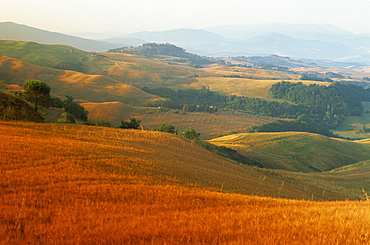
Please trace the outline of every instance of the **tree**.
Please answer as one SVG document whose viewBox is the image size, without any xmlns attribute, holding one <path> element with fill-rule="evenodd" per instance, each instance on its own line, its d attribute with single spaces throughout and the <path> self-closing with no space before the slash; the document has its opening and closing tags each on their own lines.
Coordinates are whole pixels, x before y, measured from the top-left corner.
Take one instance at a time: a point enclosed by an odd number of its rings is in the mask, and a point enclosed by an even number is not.
<svg viewBox="0 0 370 245">
<path fill-rule="evenodd" d="M 188 129 L 181 134 L 181 136 L 185 137 L 185 138 L 193 140 L 194 139 L 198 139 L 200 135 L 200 133 L 198 133 L 192 128 L 190 128 Z"/>
<path fill-rule="evenodd" d="M 130 120 L 128 121 L 124 121 L 122 120 L 119 126 L 118 127 L 118 128 L 129 129 L 139 129 L 140 127 L 141 120 L 138 120 L 134 118 L 130 118 Z"/>
<path fill-rule="evenodd" d="M 38 111 L 38 104 L 41 100 L 48 99 L 50 95 L 50 91 L 51 89 L 45 82 L 38 80 L 28 80 L 23 84 L 24 93 L 26 96 L 26 98 L 35 104 L 35 111 Z"/>
<path fill-rule="evenodd" d="M 152 129 L 155 131 L 164 132 L 174 134 L 176 133 L 175 127 L 169 124 L 163 124 L 158 128 Z"/>
</svg>

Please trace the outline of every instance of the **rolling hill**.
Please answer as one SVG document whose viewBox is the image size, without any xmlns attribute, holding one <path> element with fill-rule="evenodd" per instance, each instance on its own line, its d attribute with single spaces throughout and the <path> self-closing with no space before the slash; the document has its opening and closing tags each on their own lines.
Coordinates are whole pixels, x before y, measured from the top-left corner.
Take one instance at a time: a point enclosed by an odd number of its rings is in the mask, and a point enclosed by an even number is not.
<svg viewBox="0 0 370 245">
<path fill-rule="evenodd" d="M 282 175 L 273 171 L 248 168 L 232 163 L 203 149 L 190 141 L 170 134 L 137 130 L 127 130 L 77 125 L 0 122 L 0 149 L 2 153 L 0 168 L 2 175 L 0 182 L 2 201 L 0 205 L 0 242 L 9 244 L 42 243 L 62 244 L 97 243 L 135 244 L 156 243 L 185 244 L 272 244 L 278 242 L 284 244 L 312 244 L 316 242 L 331 245 L 334 241 L 343 244 L 367 242 L 369 202 L 316 202 L 280 199 L 234 194 L 229 192 L 257 195 L 316 200 L 321 199 L 332 200 L 347 199 L 346 195 L 290 178 L 281 179 Z M 338 237 L 338 232 L 347 235 Z M 338 183 L 332 180 L 332 187 Z"/>
<path fill-rule="evenodd" d="M 363 161 L 368 160 L 370 156 L 370 150 L 369 146 L 349 141 L 333 139 L 320 135 L 297 132 L 283 132 L 281 133 L 246 133 L 230 135 L 209 140 L 210 143 L 220 146 L 225 146 L 237 150 L 242 154 L 248 155 L 264 165 L 265 168 L 276 169 L 280 169 L 292 171 L 311 172 L 318 172 L 327 171 L 347 165 L 354 164 Z"/>
<path fill-rule="evenodd" d="M 72 70 L 91 75 L 101 75 L 140 88 L 144 86 L 153 87 L 167 87 L 176 89 L 183 88 L 194 88 L 198 89 L 204 86 L 216 91 L 243 96 L 262 98 L 271 100 L 268 91 L 272 84 L 276 83 L 280 80 L 290 80 L 293 82 L 298 81 L 309 84 L 320 82 L 315 81 L 303 81 L 299 80 L 299 75 L 293 72 L 249 67 L 233 66 L 211 65 L 205 68 L 196 68 L 185 65 L 177 64 L 134 55 L 119 53 L 91 53 L 85 52 L 66 46 L 61 46 L 43 45 L 35 43 L 23 42 L 0 41 L 0 55 L 6 56 L 27 61 L 36 65 L 63 70 Z M 302 63 L 303 69 L 307 69 Z"/>
<path fill-rule="evenodd" d="M 30 63 L 0 55 L 0 72 L 7 74 L 7 78 L 10 82 L 12 84 L 22 85 L 26 80 L 33 79 L 39 79 L 45 81 L 52 89 L 51 93 L 54 95 L 63 96 L 69 95 L 73 97 L 77 100 L 96 102 L 119 101 L 126 103 L 138 105 L 142 105 L 149 101 L 158 99 L 158 97 L 149 94 L 127 84 L 123 83 L 102 75 L 91 75 L 68 70 L 61 70 L 37 66 Z"/>
</svg>

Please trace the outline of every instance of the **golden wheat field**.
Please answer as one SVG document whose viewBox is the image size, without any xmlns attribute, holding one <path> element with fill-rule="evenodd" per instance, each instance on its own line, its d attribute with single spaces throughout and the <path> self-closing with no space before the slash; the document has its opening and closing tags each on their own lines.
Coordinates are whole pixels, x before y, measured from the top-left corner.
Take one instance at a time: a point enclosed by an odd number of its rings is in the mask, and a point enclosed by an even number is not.
<svg viewBox="0 0 370 245">
<path fill-rule="evenodd" d="M 164 133 L 114 129 L 76 125 L 0 122 L 0 201 L 0 244 L 370 244 L 370 203 L 365 201 L 318 202 L 299 200 L 278 199 L 231 193 L 228 182 L 239 173 L 237 180 L 247 186 L 254 186 L 261 177 L 257 172 L 248 175 L 249 170 L 213 155 L 187 140 Z M 273 191 L 278 183 L 268 178 L 259 186 L 262 192 Z M 224 181 L 222 186 L 218 186 L 217 181 Z M 302 198 L 297 190 L 297 199 Z"/>
</svg>

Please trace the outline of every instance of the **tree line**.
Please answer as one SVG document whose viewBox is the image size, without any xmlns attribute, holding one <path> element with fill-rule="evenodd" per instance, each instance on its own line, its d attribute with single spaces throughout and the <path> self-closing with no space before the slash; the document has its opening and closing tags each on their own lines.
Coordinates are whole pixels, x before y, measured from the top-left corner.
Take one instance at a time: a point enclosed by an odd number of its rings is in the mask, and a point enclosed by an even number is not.
<svg viewBox="0 0 370 245">
<path fill-rule="evenodd" d="M 157 95 L 167 99 L 163 102 L 159 102 L 148 104 L 148 106 L 158 106 L 172 109 L 185 110 L 190 111 L 217 112 L 218 109 L 243 111 L 249 113 L 261 116 L 267 116 L 281 118 L 297 119 L 302 115 L 310 119 L 309 123 L 319 124 L 327 128 L 334 128 L 346 117 L 351 116 L 360 115 L 363 110 L 362 101 L 370 101 L 370 89 L 366 89 L 357 85 L 335 82 L 328 86 L 318 85 L 314 84 L 310 85 L 305 85 L 302 83 L 293 83 L 282 81 L 272 86 L 270 90 L 273 98 L 286 100 L 285 102 L 269 101 L 257 98 L 251 98 L 243 96 L 229 95 L 224 95 L 208 89 L 204 87 L 198 90 L 194 89 L 180 89 L 176 91 L 168 88 L 153 88 L 143 87 L 142 90 L 149 93 Z"/>
</svg>

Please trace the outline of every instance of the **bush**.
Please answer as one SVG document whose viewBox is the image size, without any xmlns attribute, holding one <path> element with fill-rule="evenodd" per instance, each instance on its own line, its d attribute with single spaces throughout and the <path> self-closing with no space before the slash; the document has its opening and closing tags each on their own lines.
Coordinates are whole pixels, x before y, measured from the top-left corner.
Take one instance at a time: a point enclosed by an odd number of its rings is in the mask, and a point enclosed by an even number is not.
<svg viewBox="0 0 370 245">
<path fill-rule="evenodd" d="M 134 118 L 130 118 L 130 120 L 128 121 L 121 121 L 120 126 L 119 124 L 118 128 L 129 129 L 139 129 L 140 127 L 141 120 L 138 120 Z"/>
</svg>

